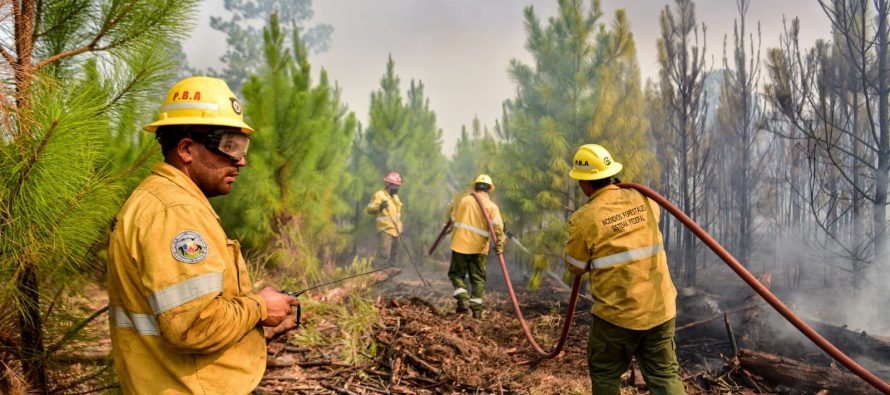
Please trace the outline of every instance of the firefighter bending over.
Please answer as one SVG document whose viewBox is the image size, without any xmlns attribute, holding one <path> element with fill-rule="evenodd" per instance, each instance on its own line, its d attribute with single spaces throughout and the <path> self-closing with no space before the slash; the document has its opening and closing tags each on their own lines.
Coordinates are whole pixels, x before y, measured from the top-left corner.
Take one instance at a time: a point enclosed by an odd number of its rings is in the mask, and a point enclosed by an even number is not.
<svg viewBox="0 0 890 395">
<path fill-rule="evenodd" d="M 403 229 L 402 221 L 400 216 L 403 206 L 398 194 L 401 184 L 401 178 L 399 172 L 391 171 L 383 180 L 385 184 L 384 189 L 377 191 L 372 197 L 366 209 L 368 213 L 376 216 L 376 226 L 378 237 L 378 241 L 375 254 L 378 261 L 388 266 L 395 266 L 397 251 L 396 245 Z"/>
<path fill-rule="evenodd" d="M 588 144 L 580 147 L 575 155 L 570 177 L 577 180 L 581 189 L 590 200 L 572 215 L 569 225 L 569 238 L 566 245 L 566 266 L 578 276 L 590 271 L 591 290 L 595 302 L 592 312 L 594 316 L 589 333 L 587 355 L 593 394 L 619 394 L 620 376 L 628 369 L 632 356 L 636 357 L 649 390 L 653 394 L 685 394 L 674 347 L 676 292 L 669 273 L 661 233 L 658 227 L 660 209 L 658 205 L 637 191 L 618 187 L 614 178 L 622 169 L 622 165 L 614 161 L 604 148 L 595 144 Z"/>
<path fill-rule="evenodd" d="M 216 78 L 192 77 L 178 82 L 167 94 L 157 121 L 145 126 L 144 130 L 154 132 L 164 155 L 164 161 L 156 164 L 151 172 L 133 192 L 115 217 L 109 246 L 108 281 L 110 324 L 113 359 L 123 394 L 249 394 L 260 381 L 266 366 L 266 345 L 261 325 L 275 326 L 284 320 L 298 300 L 268 287 L 255 295 L 238 241 L 228 239 L 208 198 L 229 193 L 241 167 L 246 166 L 246 154 L 253 129 L 243 122 L 240 104 L 225 82 Z"/>
<path fill-rule="evenodd" d="M 479 205 L 472 194 L 468 194 L 459 200 L 452 212 L 452 230 L 451 248 L 452 252 L 448 276 L 455 290 L 456 312 L 461 314 L 471 309 L 473 318 L 482 318 L 484 290 L 486 279 L 486 260 L 489 249 L 489 232 L 487 222 Z M 505 241 L 504 227 L 498 206 L 492 202 L 488 194 L 496 188 L 488 175 L 482 174 L 475 179 L 474 191 L 479 196 L 489 215 L 496 234 L 497 243 L 494 250 L 499 254 L 503 253 Z M 472 293 L 468 295 L 464 279 L 469 274 Z"/>
</svg>

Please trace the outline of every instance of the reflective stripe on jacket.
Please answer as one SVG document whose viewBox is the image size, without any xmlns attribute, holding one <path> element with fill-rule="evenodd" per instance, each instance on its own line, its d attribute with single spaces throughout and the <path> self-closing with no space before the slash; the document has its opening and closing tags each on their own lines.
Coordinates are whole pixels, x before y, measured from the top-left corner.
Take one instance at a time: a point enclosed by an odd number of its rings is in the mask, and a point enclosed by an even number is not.
<svg viewBox="0 0 890 395">
<path fill-rule="evenodd" d="M 398 237 L 402 231 L 403 227 L 400 216 L 402 207 L 402 203 L 398 195 L 391 195 L 385 190 L 380 190 L 373 195 L 368 205 L 366 210 L 368 214 L 376 215 L 376 228 L 378 232 L 384 232 L 394 237 Z M 383 210 L 379 210 L 380 206 L 383 201 L 388 201 L 387 207 Z"/>
<path fill-rule="evenodd" d="M 266 344 L 259 322 L 266 318 L 266 306 L 262 298 L 252 292 L 251 284 L 238 242 L 227 238 L 211 205 L 191 179 L 179 170 L 165 163 L 158 163 L 148 177 L 136 188 L 117 215 L 109 246 L 108 274 L 110 307 L 110 330 L 114 362 L 123 392 L 127 394 L 248 394 L 256 387 L 266 369 Z"/>
<path fill-rule="evenodd" d="M 477 202 L 473 195 L 469 194 L 460 199 L 453 211 L 452 220 L 452 227 L 451 250 L 465 254 L 487 254 L 489 249 L 489 240 L 490 236 L 487 223 Z M 495 251 L 502 251 L 505 241 L 503 221 L 497 205 L 491 201 L 487 193 L 483 192 L 477 192 L 489 213 L 498 241 Z"/>
<path fill-rule="evenodd" d="M 596 191 L 586 204 L 572 215 L 569 225 L 569 238 L 566 245 L 566 267 L 578 275 L 590 270 L 592 295 L 596 302 L 592 310 L 593 314 L 613 324 L 627 329 L 644 330 L 657 326 L 676 316 L 676 290 L 671 279 L 663 246 L 662 235 L 658 227 L 660 210 L 656 204 L 635 190 L 609 185 Z"/>
</svg>

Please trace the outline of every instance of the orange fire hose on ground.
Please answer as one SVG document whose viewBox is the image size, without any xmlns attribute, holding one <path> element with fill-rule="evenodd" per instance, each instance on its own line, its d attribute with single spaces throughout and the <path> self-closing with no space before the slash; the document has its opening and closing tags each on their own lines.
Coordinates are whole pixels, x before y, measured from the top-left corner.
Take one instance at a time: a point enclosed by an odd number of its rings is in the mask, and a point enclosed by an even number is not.
<svg viewBox="0 0 890 395">
<path fill-rule="evenodd" d="M 619 187 L 635 189 L 653 200 L 679 220 L 723 260 L 753 289 L 767 302 L 801 332 L 846 368 L 883 393 L 890 395 L 890 385 L 857 363 L 822 336 L 792 312 L 787 306 L 762 284 L 724 248 L 696 223 L 684 213 L 652 189 L 636 183 L 619 183 Z M 554 350 L 548 352 L 537 343 L 530 331 L 519 306 L 502 253 L 498 255 L 499 261 L 515 312 L 525 335 L 535 350 L 545 358 L 552 358 L 559 354 L 565 343 L 573 317 L 581 280 L 581 276 L 575 276 L 567 313 L 559 340 Z M 484 215 L 492 240 L 496 241 L 496 236 L 489 215 L 477 193 L 472 193 Z"/>
</svg>

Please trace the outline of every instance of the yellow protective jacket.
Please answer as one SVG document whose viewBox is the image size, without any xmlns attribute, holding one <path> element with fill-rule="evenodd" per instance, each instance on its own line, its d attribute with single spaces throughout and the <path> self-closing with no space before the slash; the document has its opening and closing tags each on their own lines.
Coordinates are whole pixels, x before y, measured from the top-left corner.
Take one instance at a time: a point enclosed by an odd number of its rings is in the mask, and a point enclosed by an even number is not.
<svg viewBox="0 0 890 395">
<path fill-rule="evenodd" d="M 398 195 L 391 195 L 385 190 L 380 190 L 373 195 L 366 209 L 367 213 L 371 214 L 376 216 L 376 227 L 378 232 L 384 232 L 394 237 L 399 237 L 402 231 L 403 227 L 400 215 L 402 208 L 402 203 Z M 380 210 L 380 206 L 383 201 L 387 201 L 388 205 L 384 210 Z"/>
<path fill-rule="evenodd" d="M 610 185 L 596 191 L 585 205 L 572 215 L 569 226 L 569 238 L 566 245 L 566 264 L 568 269 L 577 275 L 590 271 L 592 295 L 595 301 L 592 314 L 620 327 L 635 330 L 647 330 L 676 317 L 676 290 L 669 274 L 662 236 L 658 226 L 660 212 L 658 205 L 634 189 L 623 189 L 615 185 Z"/>
<path fill-rule="evenodd" d="M 134 191 L 116 216 L 110 241 L 108 272 L 110 308 L 110 329 L 114 362 L 124 394 L 248 394 L 256 387 L 266 369 L 266 343 L 259 323 L 267 317 L 265 301 L 253 292 L 238 241 L 228 239 L 220 225 L 219 218 L 202 192 L 183 172 L 168 164 L 160 162 Z"/>
<path fill-rule="evenodd" d="M 489 249 L 489 242 L 490 232 L 482 211 L 471 192 L 459 200 L 452 213 L 452 228 L 451 249 L 462 254 L 487 254 Z M 490 200 L 488 193 L 482 192 L 476 192 L 480 197 L 489 215 L 496 234 L 497 242 L 494 250 L 499 253 L 503 252 L 505 242 L 504 225 L 497 205 Z"/>
<path fill-rule="evenodd" d="M 463 197 L 471 195 L 474 191 L 471 189 L 458 192 L 454 197 L 451 202 L 448 203 L 446 210 L 445 220 L 446 222 L 451 221 L 455 209 L 459 204 Z"/>
</svg>

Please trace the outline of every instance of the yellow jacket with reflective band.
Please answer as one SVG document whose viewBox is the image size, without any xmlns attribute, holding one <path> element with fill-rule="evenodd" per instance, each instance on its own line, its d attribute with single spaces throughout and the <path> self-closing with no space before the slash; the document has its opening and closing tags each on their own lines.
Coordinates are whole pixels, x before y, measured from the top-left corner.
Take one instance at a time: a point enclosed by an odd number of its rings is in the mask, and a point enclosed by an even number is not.
<svg viewBox="0 0 890 395">
<path fill-rule="evenodd" d="M 475 198 L 470 193 L 459 200 L 452 213 L 452 227 L 451 250 L 465 254 L 487 254 L 489 249 L 489 231 L 487 223 Z M 502 252 L 506 239 L 504 233 L 504 225 L 497 205 L 491 201 L 487 192 L 477 192 L 489 214 L 498 242 L 496 246 L 496 252 Z"/>
<path fill-rule="evenodd" d="M 110 329 L 114 362 L 123 392 L 127 394 L 249 394 L 259 382 L 266 367 L 266 343 L 259 323 L 267 316 L 264 299 L 253 293 L 238 242 L 227 238 L 210 203 L 195 184 L 181 171 L 165 163 L 159 163 L 131 195 L 117 215 L 110 242 L 108 272 L 110 308 Z M 191 264 L 182 260 L 183 255 L 174 255 L 174 240 L 183 235 L 198 234 L 204 242 L 192 242 Z"/>
<path fill-rule="evenodd" d="M 446 211 L 445 220 L 446 222 L 451 221 L 455 209 L 458 205 L 463 197 L 471 195 L 474 191 L 471 189 L 467 189 L 457 193 L 452 200 L 448 205 Z"/>
<path fill-rule="evenodd" d="M 615 185 L 610 185 L 596 191 L 586 204 L 572 215 L 569 226 L 569 237 L 565 251 L 567 268 L 574 273 L 581 274 L 590 271 L 592 295 L 595 300 L 592 314 L 620 327 L 636 330 L 649 329 L 663 323 L 676 316 L 676 290 L 670 277 L 661 233 L 658 227 L 660 211 L 658 205 L 634 189 L 623 189 Z"/>
<path fill-rule="evenodd" d="M 394 237 L 398 237 L 401 234 L 403 227 L 400 215 L 402 207 L 402 203 L 398 195 L 391 195 L 385 190 L 378 190 L 372 197 L 366 209 L 367 213 L 371 214 L 376 216 L 376 228 L 378 232 L 384 232 Z M 383 201 L 387 201 L 389 205 L 383 210 L 379 210 L 380 206 Z"/>
</svg>

